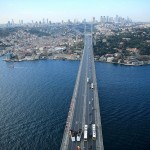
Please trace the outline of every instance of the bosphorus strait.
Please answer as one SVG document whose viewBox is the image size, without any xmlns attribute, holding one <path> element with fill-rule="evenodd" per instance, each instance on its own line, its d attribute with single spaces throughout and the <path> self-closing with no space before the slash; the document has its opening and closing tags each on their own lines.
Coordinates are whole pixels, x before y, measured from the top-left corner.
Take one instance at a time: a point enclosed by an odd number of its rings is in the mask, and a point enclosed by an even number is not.
<svg viewBox="0 0 150 150">
<path fill-rule="evenodd" d="M 28 150 L 59 150 L 62 138 L 66 120 L 74 87 L 79 65 L 79 61 L 46 60 L 17 62 L 11 63 L 2 61 L 2 57 L 0 60 L 0 150 L 17 150 L 21 149 Z M 145 66 L 135 67 L 118 65 L 96 62 L 96 71 L 98 88 L 100 103 L 100 107 L 102 123 L 104 146 L 105 150 L 150 150 L 150 108 L 150 91 L 149 93 L 150 85 L 150 66 Z"/>
</svg>

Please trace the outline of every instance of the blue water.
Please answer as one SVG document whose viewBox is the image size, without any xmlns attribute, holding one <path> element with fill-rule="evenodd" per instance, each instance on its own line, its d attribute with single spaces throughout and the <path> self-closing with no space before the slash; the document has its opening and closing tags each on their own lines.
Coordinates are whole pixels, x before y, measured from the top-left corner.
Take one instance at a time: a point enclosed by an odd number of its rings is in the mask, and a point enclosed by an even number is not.
<svg viewBox="0 0 150 150">
<path fill-rule="evenodd" d="M 64 61 L 52 60 L 34 61 L 24 62 L 6 63 L 0 59 L 0 150 L 59 150 L 70 103 L 79 65 L 79 61 Z M 134 67 L 130 67 L 118 65 L 108 64 L 97 62 L 96 65 L 97 77 L 101 111 L 103 134 L 105 150 L 150 150 L 150 66 Z"/>
<path fill-rule="evenodd" d="M 96 63 L 97 76 L 101 109 L 102 124 L 103 128 L 104 145 L 106 150 L 150 150 L 150 66 L 134 67 L 100 63 Z"/>
</svg>

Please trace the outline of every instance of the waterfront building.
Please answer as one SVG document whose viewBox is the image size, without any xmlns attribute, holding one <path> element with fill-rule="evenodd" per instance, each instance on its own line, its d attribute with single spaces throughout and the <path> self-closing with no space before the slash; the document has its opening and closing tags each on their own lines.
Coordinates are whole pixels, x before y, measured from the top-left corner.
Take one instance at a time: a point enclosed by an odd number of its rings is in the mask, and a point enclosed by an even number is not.
<svg viewBox="0 0 150 150">
<path fill-rule="evenodd" d="M 11 54 L 10 52 L 6 54 L 6 60 L 9 61 L 10 61 L 12 57 L 12 52 Z"/>
</svg>

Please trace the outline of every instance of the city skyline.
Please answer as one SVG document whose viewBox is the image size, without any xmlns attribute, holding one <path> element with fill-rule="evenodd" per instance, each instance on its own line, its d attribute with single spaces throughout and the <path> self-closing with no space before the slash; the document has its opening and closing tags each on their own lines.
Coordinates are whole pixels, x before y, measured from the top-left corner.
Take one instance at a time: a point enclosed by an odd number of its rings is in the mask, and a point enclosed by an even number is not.
<svg viewBox="0 0 150 150">
<path fill-rule="evenodd" d="M 34 1 L 25 0 L 27 1 L 12 0 L 14 1 L 8 0 L 4 0 L 6 1 L 1 2 L 1 6 L 3 6 L 0 11 L 1 16 L 0 17 L 0 24 L 5 23 L 12 20 L 13 19 L 15 23 L 17 22 L 18 24 L 19 20 L 22 20 L 25 22 L 40 21 L 44 18 L 49 20 L 53 22 L 60 22 L 63 20 L 67 22 L 69 18 L 72 22 L 75 19 L 81 21 L 85 18 L 87 21 L 91 21 L 94 16 L 96 20 L 100 21 L 100 17 L 103 16 L 107 16 L 114 17 L 118 15 L 125 18 L 130 17 L 133 21 L 137 21 L 150 22 L 150 11 L 149 9 L 150 1 L 146 0 L 141 1 L 137 0 L 131 0 L 133 1 L 128 0 L 124 1 L 117 0 L 111 1 L 112 0 L 103 1 L 105 0 L 98 1 L 100 0 L 96 0 L 90 1 L 92 0 L 84 1 L 86 0 L 79 1 L 81 0 L 72 1 L 68 0 L 64 0 L 48 1 L 49 0 L 41 1 L 32 0 Z"/>
</svg>

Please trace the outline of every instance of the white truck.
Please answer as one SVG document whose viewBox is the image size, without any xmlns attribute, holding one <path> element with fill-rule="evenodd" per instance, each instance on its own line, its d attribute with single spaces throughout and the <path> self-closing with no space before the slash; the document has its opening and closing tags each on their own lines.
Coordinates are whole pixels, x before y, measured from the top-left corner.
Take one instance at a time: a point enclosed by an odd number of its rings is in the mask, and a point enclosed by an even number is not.
<svg viewBox="0 0 150 150">
<path fill-rule="evenodd" d="M 94 89 L 94 86 L 92 82 L 91 85 L 91 89 Z"/>
<path fill-rule="evenodd" d="M 95 140 L 96 140 L 96 125 L 94 124 L 92 124 L 92 139 Z"/>
<path fill-rule="evenodd" d="M 84 141 L 88 141 L 87 140 L 88 133 L 87 135 L 88 128 L 88 125 L 85 125 L 84 128 Z"/>
</svg>

